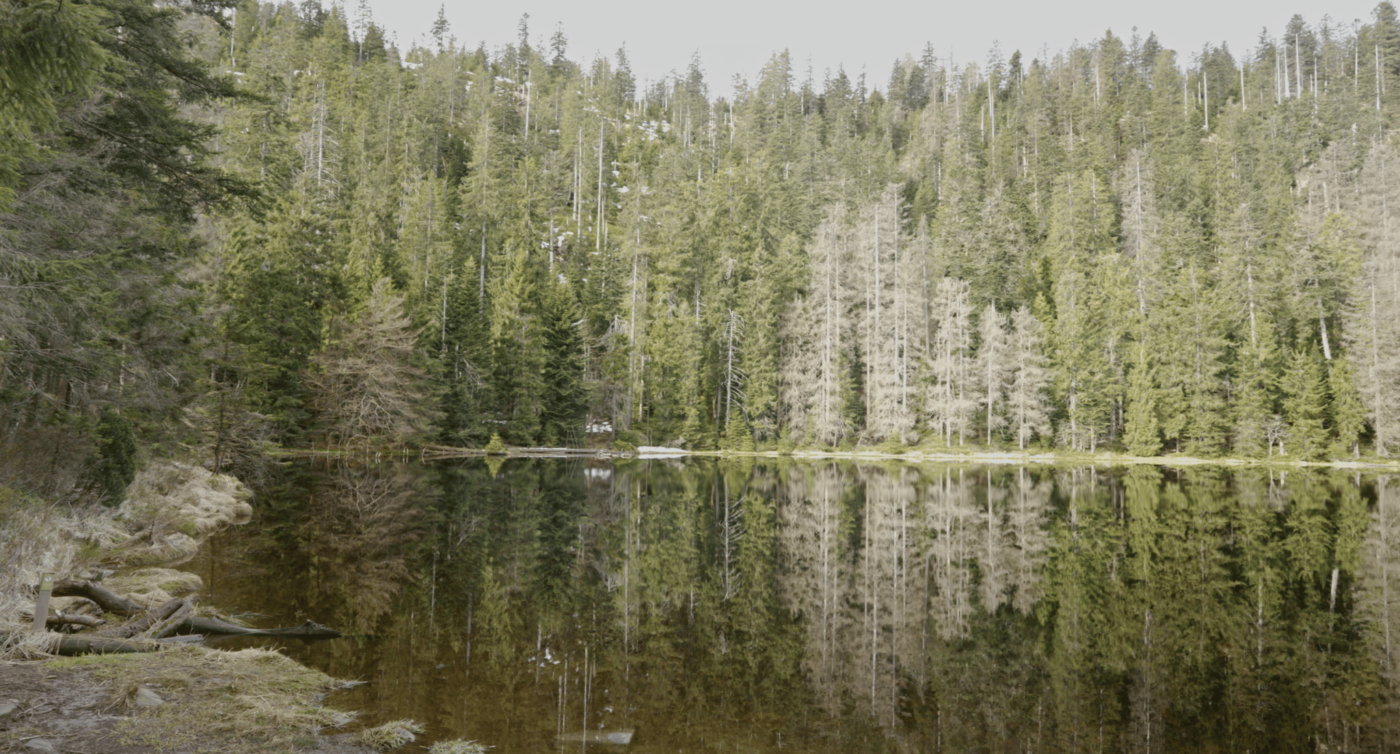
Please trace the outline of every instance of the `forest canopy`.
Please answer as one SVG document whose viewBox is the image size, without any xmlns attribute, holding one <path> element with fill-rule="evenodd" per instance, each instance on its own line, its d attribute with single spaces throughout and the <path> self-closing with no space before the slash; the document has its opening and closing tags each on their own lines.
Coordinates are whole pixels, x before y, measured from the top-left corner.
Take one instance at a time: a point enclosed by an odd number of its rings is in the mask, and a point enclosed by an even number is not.
<svg viewBox="0 0 1400 754">
<path fill-rule="evenodd" d="M 50 442 L 54 455 L 99 454 L 98 416 L 130 421 L 147 443 L 185 444 L 225 465 L 269 445 L 391 443 L 585 445 L 590 426 L 621 442 L 736 449 L 871 445 L 1031 447 L 1320 459 L 1400 453 L 1400 241 L 1391 232 L 1400 198 L 1400 158 L 1390 126 L 1400 106 L 1400 20 L 1387 1 L 1360 27 L 1294 18 L 1242 56 L 1224 47 L 1166 51 L 1153 35 L 1105 36 L 1042 59 L 994 51 L 983 61 L 955 64 L 932 48 L 899 57 L 883 82 L 837 71 L 801 77 L 784 51 L 726 98 L 710 94 L 699 58 L 657 81 L 638 81 L 625 56 L 571 60 L 563 29 L 537 41 L 523 18 L 517 42 L 495 50 L 463 48 L 440 17 L 427 47 L 395 48 L 367 10 L 304 4 L 0 1 L 0 127 L 9 145 L 0 158 L 0 411 L 8 443 Z"/>
</svg>

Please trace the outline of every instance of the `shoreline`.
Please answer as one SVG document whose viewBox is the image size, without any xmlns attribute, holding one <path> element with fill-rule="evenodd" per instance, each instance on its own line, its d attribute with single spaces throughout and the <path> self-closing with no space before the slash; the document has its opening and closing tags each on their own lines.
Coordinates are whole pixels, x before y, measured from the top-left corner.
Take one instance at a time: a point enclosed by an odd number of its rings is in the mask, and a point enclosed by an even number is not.
<svg viewBox="0 0 1400 754">
<path fill-rule="evenodd" d="M 40 543 L 7 580 L 2 621 L 9 635 L 0 663 L 0 747 L 22 745 L 36 751 L 82 750 L 95 754 L 216 748 L 220 750 L 318 752 L 322 754 L 371 754 L 376 750 L 361 741 L 362 731 L 344 732 L 355 715 L 324 705 L 324 696 L 348 684 L 270 649 L 231 650 L 159 637 L 122 639 L 89 628 L 72 633 L 32 632 L 21 610 L 33 609 L 33 570 L 100 584 L 126 604 L 119 613 L 95 604 L 88 609 L 99 625 L 114 627 L 157 614 L 157 604 L 186 599 L 192 610 L 204 585 L 198 575 L 178 569 L 205 548 L 210 537 L 228 528 L 247 525 L 252 520 L 251 493 L 237 479 L 178 462 L 156 462 L 143 471 L 121 507 L 77 514 L 76 521 L 101 522 L 95 531 L 68 531 L 74 524 L 48 504 L 38 503 L 46 527 L 66 532 Z M 131 647 L 73 653 L 59 650 L 61 636 L 104 639 L 111 643 L 128 643 Z M 86 597 L 55 597 L 49 615 L 64 604 L 82 612 Z M 26 514 L 17 508 L 12 524 Z"/>
<path fill-rule="evenodd" d="M 928 451 L 915 448 L 902 452 L 875 449 L 829 450 L 810 449 L 746 451 L 722 450 L 692 450 L 672 447 L 644 446 L 631 451 L 597 448 L 510 447 L 504 452 L 492 452 L 479 448 L 458 448 L 436 445 L 424 445 L 416 453 L 408 451 L 401 454 L 405 457 L 416 456 L 423 461 L 478 457 L 513 458 L 579 458 L 651 460 L 688 457 L 732 459 L 746 458 L 901 461 L 913 463 L 958 463 L 1000 465 L 1074 465 L 1119 466 L 1149 465 L 1166 467 L 1187 466 L 1257 467 L 1294 469 L 1301 468 L 1326 468 L 1354 471 L 1400 471 L 1400 459 L 1365 458 L 1361 459 L 1316 461 L 1285 459 L 1278 456 L 1262 458 L 1230 457 L 1206 458 L 1184 455 L 1142 457 L 1115 453 L 1071 453 L 1059 451 L 976 451 L 968 452 Z M 355 457 L 359 453 L 335 451 L 283 449 L 277 454 L 286 457 Z"/>
</svg>

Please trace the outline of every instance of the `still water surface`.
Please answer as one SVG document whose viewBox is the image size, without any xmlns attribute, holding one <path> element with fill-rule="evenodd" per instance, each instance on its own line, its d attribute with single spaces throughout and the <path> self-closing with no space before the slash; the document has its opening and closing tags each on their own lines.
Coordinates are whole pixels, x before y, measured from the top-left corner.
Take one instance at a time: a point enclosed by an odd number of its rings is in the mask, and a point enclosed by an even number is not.
<svg viewBox="0 0 1400 754">
<path fill-rule="evenodd" d="M 367 682 L 330 700 L 372 724 L 411 716 L 427 726 L 425 741 L 467 737 L 506 752 L 623 751 L 598 737 L 632 732 L 626 751 L 1361 752 L 1400 750 L 1400 583 L 1400 478 L 1330 472 L 1035 468 L 755 461 L 623 462 L 536 459 L 381 465 L 306 464 L 282 472 L 261 489 L 255 523 L 221 536 L 198 562 L 210 604 L 255 615 L 255 626 L 287 625 L 314 618 L 351 636 L 335 641 L 284 644 L 287 653 L 336 677 Z"/>
</svg>

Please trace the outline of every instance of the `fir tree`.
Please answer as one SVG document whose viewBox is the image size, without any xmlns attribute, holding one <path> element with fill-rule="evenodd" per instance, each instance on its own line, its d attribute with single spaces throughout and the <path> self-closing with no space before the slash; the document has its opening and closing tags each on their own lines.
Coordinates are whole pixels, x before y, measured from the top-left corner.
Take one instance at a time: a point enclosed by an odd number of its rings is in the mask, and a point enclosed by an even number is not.
<svg viewBox="0 0 1400 754">
<path fill-rule="evenodd" d="M 116 507 L 123 502 L 127 488 L 135 478 L 137 469 L 136 458 L 137 452 L 136 437 L 133 424 L 110 408 L 103 411 L 97 426 L 98 452 L 99 461 L 96 471 L 97 481 L 104 494 L 103 503 L 110 507 Z"/>
<path fill-rule="evenodd" d="M 1320 358 L 1314 347 L 1295 349 L 1280 385 L 1283 392 L 1282 403 L 1290 444 L 1296 449 L 1294 455 L 1306 459 L 1319 458 L 1327 448 L 1327 434 L 1324 422 L 1326 407 L 1326 387 L 1319 362 Z"/>
<path fill-rule="evenodd" d="M 582 324 L 577 303 L 568 283 L 561 281 L 549 286 L 542 314 L 544 362 L 541 419 L 541 435 L 545 444 L 568 443 L 580 445 L 588 406 L 582 361 L 582 340 L 579 330 Z"/>
<path fill-rule="evenodd" d="M 1157 390 L 1152 369 L 1147 359 L 1145 345 L 1139 345 L 1138 359 L 1129 373 L 1125 430 L 1123 439 L 1130 452 L 1138 456 L 1148 457 L 1157 455 L 1161 448 L 1161 443 L 1157 412 Z"/>
<path fill-rule="evenodd" d="M 1364 429 L 1365 410 L 1356 384 L 1354 370 L 1349 359 L 1342 355 L 1334 360 L 1328 374 L 1328 388 L 1331 398 L 1330 412 L 1335 438 L 1332 452 L 1339 457 L 1349 455 L 1360 456 L 1360 436 Z"/>
</svg>

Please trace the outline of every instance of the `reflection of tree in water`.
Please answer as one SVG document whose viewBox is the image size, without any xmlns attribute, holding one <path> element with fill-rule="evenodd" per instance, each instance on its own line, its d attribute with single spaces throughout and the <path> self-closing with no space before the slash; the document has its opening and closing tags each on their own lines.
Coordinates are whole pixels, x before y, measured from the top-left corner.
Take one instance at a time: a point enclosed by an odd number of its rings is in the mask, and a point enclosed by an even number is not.
<svg viewBox="0 0 1400 754">
<path fill-rule="evenodd" d="M 830 714 L 838 714 L 840 707 L 847 648 L 838 638 L 846 626 L 845 591 L 849 569 L 840 553 L 842 493 L 849 481 L 840 467 L 831 464 L 819 466 L 799 466 L 789 471 L 784 504 L 778 510 L 779 545 L 785 564 L 782 594 L 788 610 L 804 615 L 807 631 L 803 668 L 811 681 L 824 709 Z"/>
<path fill-rule="evenodd" d="M 353 484 L 338 469 L 318 486 L 300 529 L 321 567 L 322 591 L 348 595 L 377 580 L 384 585 L 345 607 L 359 619 L 381 615 L 399 584 L 412 584 L 396 599 L 384 672 L 409 678 L 380 686 L 440 710 L 437 726 L 480 739 L 487 725 L 507 749 L 540 750 L 563 726 L 635 727 L 660 742 L 773 749 L 833 750 L 1072 751 L 1288 750 L 1300 747 L 1369 751 L 1400 743 L 1391 632 L 1400 629 L 1394 586 L 1400 530 L 1400 483 L 1302 472 L 1093 470 L 727 463 L 626 463 L 605 469 L 513 459 L 494 472 L 477 463 L 444 472 L 437 515 L 419 520 L 402 497 L 416 494 L 382 469 Z M 431 692 L 423 677 L 461 679 Z M 432 533 L 433 548 L 413 544 L 419 527 Z M 419 713 L 406 701 L 400 716 Z"/>
<path fill-rule="evenodd" d="M 373 633 L 380 620 L 390 613 L 396 594 L 415 577 L 410 567 L 414 554 L 411 545 L 420 538 L 418 503 L 425 493 L 413 475 L 401 465 L 361 466 L 339 463 L 313 487 L 306 501 L 306 515 L 297 529 L 297 536 L 304 541 L 303 551 L 311 557 L 320 599 L 334 602 L 333 618 L 345 632 Z"/>
<path fill-rule="evenodd" d="M 982 512 L 974 503 L 973 488 L 966 479 L 967 470 L 948 467 L 941 472 L 926 490 L 927 502 L 924 508 L 924 536 L 928 541 L 927 560 L 932 588 L 929 598 L 930 618 L 934 632 L 945 641 L 965 637 L 973 610 L 972 598 L 974 574 L 971 567 L 980 550 L 976 541 L 983 530 L 978 525 Z"/>
<path fill-rule="evenodd" d="M 1376 717 L 1376 734 L 1387 748 L 1400 745 L 1400 477 L 1386 475 L 1376 479 L 1376 505 L 1371 513 L 1369 531 L 1360 555 L 1358 608 L 1374 625 L 1367 635 L 1370 654 L 1379 666 L 1381 707 Z"/>
</svg>

